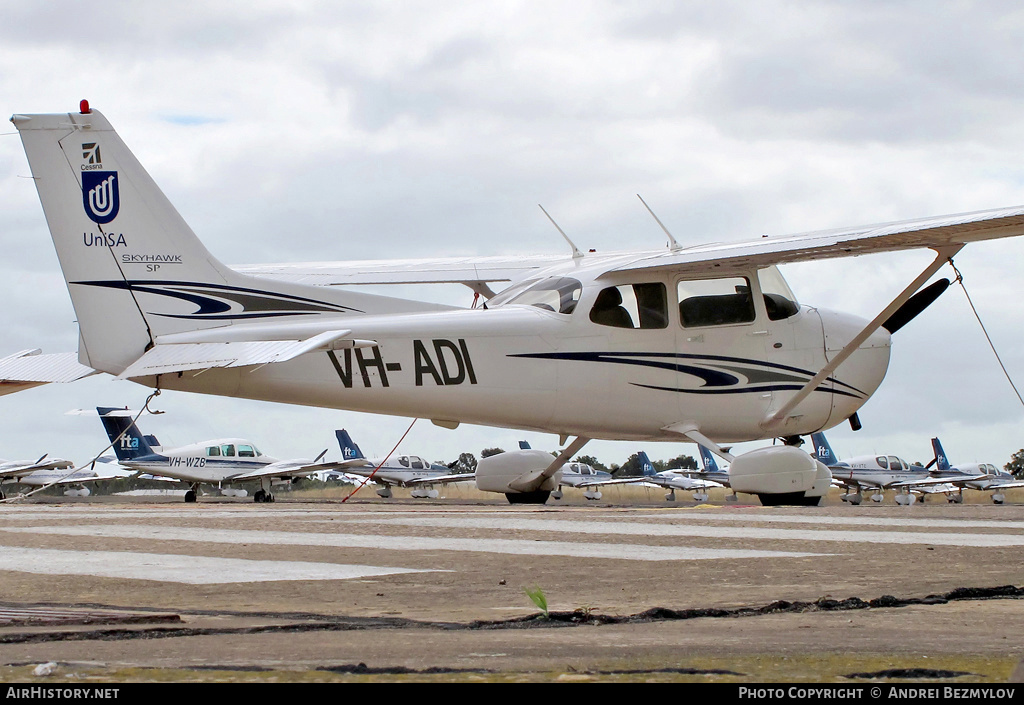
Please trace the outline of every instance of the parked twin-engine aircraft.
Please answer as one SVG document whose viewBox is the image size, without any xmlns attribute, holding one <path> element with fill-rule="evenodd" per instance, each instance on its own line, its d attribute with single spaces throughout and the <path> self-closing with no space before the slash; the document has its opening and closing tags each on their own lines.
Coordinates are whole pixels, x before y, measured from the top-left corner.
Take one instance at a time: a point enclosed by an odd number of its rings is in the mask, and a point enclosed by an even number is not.
<svg viewBox="0 0 1024 705">
<path fill-rule="evenodd" d="M 124 469 L 108 458 L 99 458 L 96 463 L 71 470 L 72 463 L 61 461 L 47 467 L 26 472 L 15 470 L 0 470 L 0 482 L 4 485 L 18 485 L 35 488 L 50 486 L 64 487 L 64 496 L 89 496 L 91 493 L 87 486 L 94 482 L 126 478 L 136 474 L 135 472 Z M 0 490 L 0 499 L 4 499 L 6 495 Z"/>
<path fill-rule="evenodd" d="M 392 487 L 411 488 L 410 497 L 436 499 L 440 493 L 433 486 L 475 480 L 474 473 L 452 474 L 447 466 L 433 465 L 419 456 L 407 455 L 368 459 L 362 452 L 345 429 L 335 431 L 342 452 L 343 460 L 338 464 L 346 473 L 371 478 L 373 482 L 383 486 L 375 491 L 381 497 L 386 499 L 393 496 Z"/>
<path fill-rule="evenodd" d="M 926 492 L 946 491 L 932 487 L 933 477 L 924 467 L 911 465 L 896 455 L 859 456 L 841 461 L 831 448 L 824 434 L 819 432 L 811 435 L 816 458 L 830 468 L 834 481 L 847 490 L 840 499 L 858 506 L 863 500 L 862 488 L 874 489 L 871 499 L 876 502 L 882 502 L 884 498 L 883 490 L 890 488 L 897 488 L 896 503 L 903 505 L 913 504 L 916 499 L 910 489 Z"/>
<path fill-rule="evenodd" d="M 931 439 L 936 465 L 935 472 L 939 479 L 957 488 L 957 492 L 949 491 L 947 497 L 950 502 L 963 503 L 963 488 L 992 492 L 991 498 L 995 504 L 1003 504 L 1005 500 L 1005 490 L 1024 486 L 1024 481 L 990 463 L 973 463 L 951 466 L 937 437 Z"/>
<path fill-rule="evenodd" d="M 19 478 L 26 478 L 37 472 L 57 471 L 67 475 L 69 470 L 74 467 L 74 463 L 60 458 L 48 458 L 46 454 L 35 461 L 25 460 L 14 461 L 0 460 L 0 482 L 7 483 L 17 482 Z M 0 491 L 0 500 L 5 498 L 4 492 Z"/>
<path fill-rule="evenodd" d="M 728 461 L 733 490 L 758 494 L 765 500 L 816 503 L 829 484 L 828 471 L 799 449 L 785 444 L 733 457 L 716 444 L 808 434 L 851 419 L 879 385 L 887 369 L 891 336 L 949 286 L 945 279 L 917 292 L 965 243 L 1024 234 L 1024 207 L 732 243 L 682 247 L 670 236 L 666 250 L 587 254 L 572 246 L 572 255 L 227 267 L 210 254 L 105 119 L 84 102 L 77 113 L 14 115 L 11 119 L 20 134 L 79 322 L 81 364 L 151 387 L 422 418 L 447 428 L 469 423 L 554 433 L 573 440 L 556 459 L 531 449 L 503 453 L 477 472 L 477 482 L 522 501 L 544 502 L 555 487 L 552 476 L 591 439 L 702 442 Z M 932 248 L 936 258 L 870 322 L 799 303 L 775 265 L 913 248 Z M 358 292 L 327 285 L 458 282 L 489 298 L 484 308 L 464 309 Z"/>
<path fill-rule="evenodd" d="M 237 438 L 215 439 L 171 449 L 155 448 L 151 445 L 155 437 L 143 435 L 126 410 L 106 407 L 96 407 L 118 460 L 126 468 L 187 482 L 191 485 L 184 498 L 184 502 L 196 502 L 200 484 L 216 485 L 223 495 L 245 497 L 247 491 L 230 486 L 252 480 L 261 484 L 253 496 L 255 503 L 272 502 L 276 499 L 271 491 L 273 480 L 293 480 L 320 472 L 339 468 L 342 464 L 333 462 L 319 463 L 326 450 L 315 460 L 278 460 L 265 455 L 250 441 Z"/>
</svg>

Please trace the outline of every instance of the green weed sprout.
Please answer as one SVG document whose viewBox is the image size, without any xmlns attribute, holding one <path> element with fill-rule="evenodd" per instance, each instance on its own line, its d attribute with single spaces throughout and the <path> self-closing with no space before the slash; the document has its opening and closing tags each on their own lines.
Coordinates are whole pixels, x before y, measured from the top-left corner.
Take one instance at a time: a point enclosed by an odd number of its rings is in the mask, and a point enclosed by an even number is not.
<svg viewBox="0 0 1024 705">
<path fill-rule="evenodd" d="M 544 619 L 549 617 L 548 603 L 547 599 L 542 589 L 535 585 L 533 588 L 523 588 L 524 593 L 530 598 L 530 600 L 542 611 Z"/>
</svg>

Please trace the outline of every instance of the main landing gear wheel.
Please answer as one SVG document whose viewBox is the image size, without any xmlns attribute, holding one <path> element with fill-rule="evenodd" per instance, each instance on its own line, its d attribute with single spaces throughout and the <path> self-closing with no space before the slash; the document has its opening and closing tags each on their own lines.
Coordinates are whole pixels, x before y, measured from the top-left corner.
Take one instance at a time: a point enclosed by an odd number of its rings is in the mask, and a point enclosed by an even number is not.
<svg viewBox="0 0 1024 705">
<path fill-rule="evenodd" d="M 535 490 L 537 491 L 518 493 L 505 493 L 510 504 L 545 504 L 552 492 L 548 490 Z"/>
<path fill-rule="evenodd" d="M 184 496 L 184 501 L 187 503 L 195 503 L 197 500 L 197 495 L 196 491 L 192 490 L 187 490 Z"/>
<path fill-rule="evenodd" d="M 759 494 L 758 497 L 763 506 L 818 506 L 822 497 L 807 497 L 804 492 L 791 492 L 793 493 L 763 494 Z"/>
<path fill-rule="evenodd" d="M 275 501 L 275 498 L 273 494 L 260 489 L 255 492 L 253 496 L 254 503 L 271 503 Z"/>
</svg>

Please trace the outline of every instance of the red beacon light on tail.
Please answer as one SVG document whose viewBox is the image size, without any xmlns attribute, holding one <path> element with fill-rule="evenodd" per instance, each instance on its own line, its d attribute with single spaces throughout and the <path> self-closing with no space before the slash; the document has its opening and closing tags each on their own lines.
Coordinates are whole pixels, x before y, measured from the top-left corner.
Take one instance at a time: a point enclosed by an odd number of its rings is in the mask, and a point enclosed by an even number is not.
<svg viewBox="0 0 1024 705">
<path fill-rule="evenodd" d="M 91 113 L 91 111 L 88 100 L 82 99 L 80 102 L 80 114 L 87 114 Z"/>
</svg>

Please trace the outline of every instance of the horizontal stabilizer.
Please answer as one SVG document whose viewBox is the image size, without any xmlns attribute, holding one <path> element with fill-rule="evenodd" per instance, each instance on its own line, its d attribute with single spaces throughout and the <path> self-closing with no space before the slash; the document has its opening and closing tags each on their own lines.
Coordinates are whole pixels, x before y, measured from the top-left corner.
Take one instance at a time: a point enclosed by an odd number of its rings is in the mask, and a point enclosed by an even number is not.
<svg viewBox="0 0 1024 705">
<path fill-rule="evenodd" d="M 219 367 L 227 368 L 283 362 L 318 349 L 327 349 L 350 332 L 350 330 L 326 332 L 304 340 L 187 343 L 158 344 L 125 369 L 117 378 L 122 379 L 141 377 L 182 371 L 206 369 Z"/>
<path fill-rule="evenodd" d="M 41 354 L 39 349 L 21 351 L 0 359 L 0 394 L 46 383 L 68 383 L 95 374 L 96 370 L 80 364 L 76 353 Z"/>
</svg>

